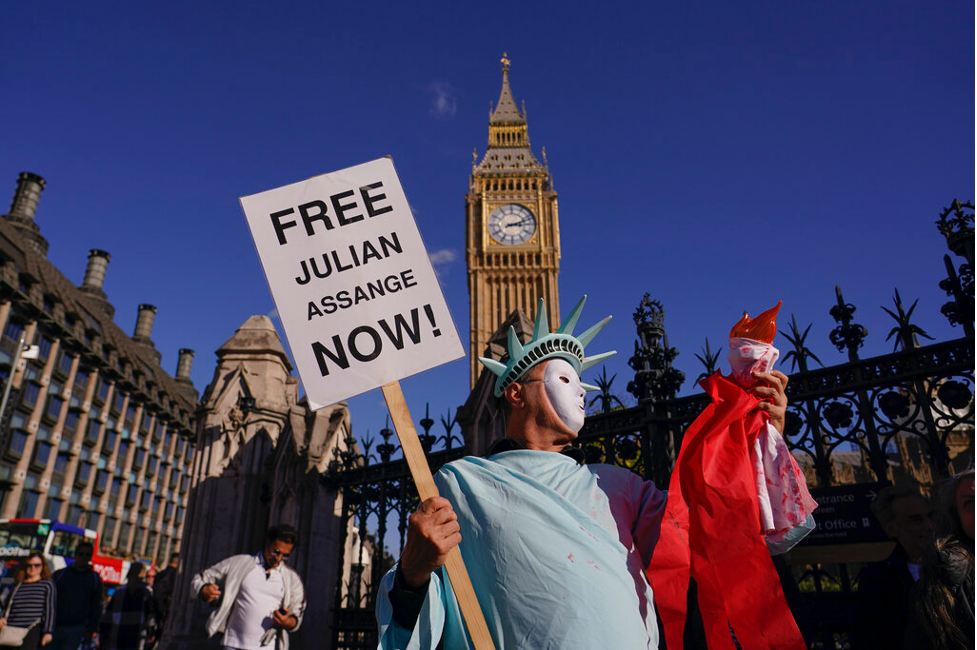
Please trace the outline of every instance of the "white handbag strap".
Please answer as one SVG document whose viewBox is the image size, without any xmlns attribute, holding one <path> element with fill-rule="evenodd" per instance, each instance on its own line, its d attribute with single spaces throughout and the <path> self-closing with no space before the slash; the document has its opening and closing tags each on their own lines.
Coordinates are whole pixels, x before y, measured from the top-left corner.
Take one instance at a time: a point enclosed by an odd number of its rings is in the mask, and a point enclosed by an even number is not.
<svg viewBox="0 0 977 650">
<path fill-rule="evenodd" d="M 9 618 L 9 614 L 15 595 L 21 584 L 22 583 L 17 583 L 14 588 L 11 594 L 10 599 L 7 605 L 4 616 L 5 619 Z"/>
</svg>

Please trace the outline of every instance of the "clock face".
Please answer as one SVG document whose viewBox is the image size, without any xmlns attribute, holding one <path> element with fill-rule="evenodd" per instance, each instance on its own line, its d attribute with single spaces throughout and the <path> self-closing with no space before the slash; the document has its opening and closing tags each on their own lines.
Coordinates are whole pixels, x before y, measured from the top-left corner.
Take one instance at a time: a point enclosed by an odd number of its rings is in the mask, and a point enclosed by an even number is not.
<svg viewBox="0 0 977 650">
<path fill-rule="evenodd" d="M 508 204 L 499 207 L 492 212 L 488 221 L 488 230 L 493 239 L 503 245 L 516 245 L 524 243 L 530 239 L 536 230 L 536 220 L 531 211 L 521 205 L 515 204 Z"/>
</svg>

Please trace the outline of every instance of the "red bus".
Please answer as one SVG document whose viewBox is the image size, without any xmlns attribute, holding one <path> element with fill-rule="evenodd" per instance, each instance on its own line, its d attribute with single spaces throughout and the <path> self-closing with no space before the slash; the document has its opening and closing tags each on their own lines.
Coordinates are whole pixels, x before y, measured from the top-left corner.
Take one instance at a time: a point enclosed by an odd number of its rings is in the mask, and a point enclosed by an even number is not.
<svg viewBox="0 0 977 650">
<path fill-rule="evenodd" d="M 131 564 L 129 560 L 99 555 L 97 531 L 46 519 L 2 519 L 0 523 L 0 577 L 5 584 L 12 581 L 14 572 L 24 558 L 34 551 L 40 551 L 47 560 L 53 572 L 72 564 L 75 549 L 83 540 L 91 543 L 95 549 L 92 563 L 106 585 L 117 585 L 123 582 Z"/>
</svg>

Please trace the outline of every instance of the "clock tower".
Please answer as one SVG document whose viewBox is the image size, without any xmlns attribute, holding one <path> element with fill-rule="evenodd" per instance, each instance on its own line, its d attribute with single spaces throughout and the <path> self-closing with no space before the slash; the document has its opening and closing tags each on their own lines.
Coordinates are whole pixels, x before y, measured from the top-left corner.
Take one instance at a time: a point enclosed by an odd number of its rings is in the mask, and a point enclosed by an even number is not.
<svg viewBox="0 0 977 650">
<path fill-rule="evenodd" d="M 560 324 L 558 281 L 560 251 L 557 200 L 543 147 L 541 164 L 534 155 L 529 140 L 525 109 L 517 107 L 510 87 L 508 75 L 510 61 L 503 54 L 501 94 L 494 110 L 490 110 L 487 151 L 480 162 L 475 151 L 469 189 L 466 198 L 466 255 L 470 304 L 470 380 L 473 388 L 481 367 L 476 358 L 485 355 L 489 339 L 513 310 L 520 309 L 531 318 L 535 315 L 539 298 L 545 299 L 551 330 Z"/>
</svg>

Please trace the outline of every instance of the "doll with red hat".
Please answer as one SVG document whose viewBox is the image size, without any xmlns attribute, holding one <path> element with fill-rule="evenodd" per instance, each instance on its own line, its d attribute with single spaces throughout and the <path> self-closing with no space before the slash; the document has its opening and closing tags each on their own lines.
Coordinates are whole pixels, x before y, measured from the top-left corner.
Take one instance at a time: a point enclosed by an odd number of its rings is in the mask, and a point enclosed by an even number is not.
<svg viewBox="0 0 977 650">
<path fill-rule="evenodd" d="M 782 437 L 783 421 L 773 421 L 767 395 L 782 394 L 788 378 L 773 367 L 780 353 L 772 344 L 780 303 L 751 320 L 746 312 L 730 331 L 728 359 L 732 370 L 727 377 L 717 372 L 700 383 L 712 401 L 687 430 L 671 478 L 661 535 L 648 571 L 669 649 L 682 647 L 689 580 L 694 579 L 709 648 L 735 648 L 730 629 L 742 648 L 806 648 L 785 600 L 770 554 L 787 550 L 815 526 L 811 514 L 817 505 L 807 490 L 805 479 Z M 772 382 L 780 383 L 779 392 L 767 387 Z"/>
</svg>

